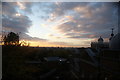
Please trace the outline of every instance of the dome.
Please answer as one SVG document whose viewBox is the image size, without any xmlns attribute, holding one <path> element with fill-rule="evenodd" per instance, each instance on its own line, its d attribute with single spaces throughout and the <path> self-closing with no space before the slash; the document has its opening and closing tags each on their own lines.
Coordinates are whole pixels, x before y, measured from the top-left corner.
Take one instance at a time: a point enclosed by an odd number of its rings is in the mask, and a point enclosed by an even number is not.
<svg viewBox="0 0 120 80">
<path fill-rule="evenodd" d="M 111 35 L 112 36 L 114 36 L 113 32 Z"/>
<path fill-rule="evenodd" d="M 103 38 L 102 39 L 100 35 L 100 39 L 99 37 L 98 42 L 103 42 L 104 41 Z"/>
<path fill-rule="evenodd" d="M 110 48 L 113 49 L 120 49 L 120 33 L 116 34 L 110 41 Z"/>
</svg>

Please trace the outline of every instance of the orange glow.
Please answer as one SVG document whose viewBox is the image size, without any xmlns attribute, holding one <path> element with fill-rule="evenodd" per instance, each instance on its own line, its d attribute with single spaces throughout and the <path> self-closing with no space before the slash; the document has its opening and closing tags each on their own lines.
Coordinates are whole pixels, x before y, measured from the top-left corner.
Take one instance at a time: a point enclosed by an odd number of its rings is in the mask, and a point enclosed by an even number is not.
<svg viewBox="0 0 120 80">
<path fill-rule="evenodd" d="M 60 44 L 58 41 L 58 43 L 56 42 L 57 43 L 51 42 L 39 41 L 25 41 L 26 43 L 30 43 L 29 47 L 30 46 L 35 47 L 89 47 L 89 45 L 84 45 L 86 44 L 79 46 L 71 45 L 67 45 L 63 43 Z M 21 40 L 20 42 L 22 42 Z"/>
</svg>

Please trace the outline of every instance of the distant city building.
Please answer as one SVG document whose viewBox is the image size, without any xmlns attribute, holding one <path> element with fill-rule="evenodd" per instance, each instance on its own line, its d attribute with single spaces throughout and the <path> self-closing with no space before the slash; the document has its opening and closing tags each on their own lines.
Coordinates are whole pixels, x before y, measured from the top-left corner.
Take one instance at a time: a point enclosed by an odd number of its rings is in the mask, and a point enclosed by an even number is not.
<svg viewBox="0 0 120 80">
<path fill-rule="evenodd" d="M 109 48 L 109 43 L 108 42 L 104 42 L 103 38 L 100 36 L 100 39 L 99 37 L 98 42 L 91 42 L 91 47 L 96 49 L 105 48 Z"/>
</svg>

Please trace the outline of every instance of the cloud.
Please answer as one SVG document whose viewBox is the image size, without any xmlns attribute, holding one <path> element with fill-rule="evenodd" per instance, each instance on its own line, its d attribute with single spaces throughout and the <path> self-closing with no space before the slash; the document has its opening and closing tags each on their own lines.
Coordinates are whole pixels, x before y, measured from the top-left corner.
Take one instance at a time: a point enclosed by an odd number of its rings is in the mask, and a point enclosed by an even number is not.
<svg viewBox="0 0 120 80">
<path fill-rule="evenodd" d="M 20 15 L 22 16 L 17 17 L 19 16 L 13 17 L 6 16 L 8 17 L 5 16 L 3 17 L 2 22 L 3 29 L 6 28 L 6 29 L 9 28 L 13 31 L 16 32 L 27 32 L 29 27 L 31 26 L 31 22 L 27 16 L 26 16 Z"/>
<path fill-rule="evenodd" d="M 83 7 L 87 6 L 88 3 L 86 1 L 86 3 L 72 2 L 61 2 L 58 7 L 58 5 L 51 6 L 53 7 L 53 13 L 59 16 L 62 15 L 63 15 L 67 12 L 73 10 L 77 7 L 81 7 L 85 6 Z"/>
<path fill-rule="evenodd" d="M 4 30 L 8 30 L 16 32 L 21 32 L 25 33 L 28 32 L 28 28 L 32 25 L 32 21 L 28 18 L 28 16 L 18 13 L 17 8 L 16 10 L 17 6 L 17 3 L 11 2 L 12 3 L 7 2 L 3 2 L 2 5 L 2 11 L 3 9 L 2 13 L 3 11 L 2 18 L 2 27 Z"/>
<path fill-rule="evenodd" d="M 96 38 L 102 35 L 105 38 L 109 38 L 110 36 L 110 29 L 113 27 L 117 28 L 117 8 L 115 4 L 117 3 L 98 3 L 100 2 L 94 3 L 73 3 L 73 4 L 72 6 L 72 2 L 68 3 L 65 3 L 66 5 L 62 5 L 62 7 L 64 6 L 64 8 L 65 9 L 61 8 L 64 14 L 62 14 L 59 16 L 63 16 L 69 13 L 69 15 L 73 16 L 73 17 L 70 21 L 57 26 L 56 27 L 57 30 L 59 30 L 59 32 L 64 33 L 66 34 L 68 38 L 72 38 L 76 39 L 81 38 Z M 59 12 L 55 10 L 54 14 L 55 13 L 59 15 L 59 14 Z M 116 34 L 116 29 L 115 32 Z"/>
<path fill-rule="evenodd" d="M 2 14 L 2 28 L 4 32 L 10 32 L 12 31 L 16 33 L 20 33 L 20 40 L 35 41 L 47 41 L 46 39 L 42 39 L 37 37 L 32 37 L 26 34 L 27 33 L 29 28 L 32 26 L 32 22 L 27 15 L 26 15 L 19 13 L 18 14 L 18 10 L 21 9 L 23 12 L 28 13 L 32 14 L 30 13 L 32 13 L 30 7 L 31 7 L 31 3 L 27 3 L 21 2 L 23 3 L 17 2 L 10 2 L 12 3 L 8 2 L 2 2 L 2 11 L 3 9 Z M 17 9 L 18 8 L 20 9 Z"/>
<path fill-rule="evenodd" d="M 46 42 L 47 40 L 48 39 L 44 39 L 36 37 L 32 37 L 24 33 L 20 33 L 19 36 L 20 36 L 20 40 L 33 41 L 39 41 L 37 42 L 42 41 Z"/>
<path fill-rule="evenodd" d="M 2 2 L 2 14 L 5 15 L 3 14 L 10 16 L 10 15 L 14 15 L 17 11 L 15 9 L 15 4 L 14 3 Z"/>
<path fill-rule="evenodd" d="M 55 2 L 43 2 L 39 3 L 29 2 L 9 3 L 9 2 L 7 3 L 2 3 L 3 11 L 2 19 L 3 23 L 2 25 L 5 30 L 18 32 L 25 33 L 27 33 L 29 28 L 32 26 L 32 21 L 29 19 L 28 15 L 32 15 L 31 14 L 40 18 L 48 23 L 50 23 L 54 26 L 52 27 L 56 26 L 55 28 L 60 34 L 64 35 L 64 38 L 71 39 L 79 39 L 80 41 L 81 37 L 83 39 L 89 38 L 96 39 L 100 37 L 98 36 L 101 36 L 105 38 L 109 38 L 111 31 L 109 30 L 113 27 L 116 28 L 114 32 L 116 33 L 117 29 L 117 10 L 116 3 L 112 3 L 108 2 L 107 3 L 103 2 Z M 23 37 L 23 39 L 29 40 L 33 40 L 37 41 L 40 40 L 47 41 L 45 40 L 40 38 L 34 37 L 32 37 L 26 34 L 26 35 L 24 33 Z M 58 37 L 59 39 L 59 36 L 52 35 L 48 35 L 52 37 Z M 62 43 L 61 41 L 60 43 L 54 42 L 57 44 L 64 44 L 64 42 Z M 45 24 L 46 23 L 42 23 L 44 24 L 41 24 L 44 28 Z M 85 41 L 86 43 L 86 44 L 90 41 Z M 38 15 L 39 13 L 41 14 L 39 15 Z M 39 12 L 43 12 L 41 13 Z M 66 45 L 68 45 L 67 43 Z"/>
</svg>

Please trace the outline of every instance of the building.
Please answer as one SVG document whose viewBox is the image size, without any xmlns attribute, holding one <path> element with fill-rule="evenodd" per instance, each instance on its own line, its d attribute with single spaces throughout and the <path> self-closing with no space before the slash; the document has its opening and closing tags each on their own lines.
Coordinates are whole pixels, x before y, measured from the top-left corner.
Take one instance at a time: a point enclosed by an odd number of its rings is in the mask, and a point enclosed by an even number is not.
<svg viewBox="0 0 120 80">
<path fill-rule="evenodd" d="M 109 43 L 110 41 L 110 49 L 114 49 L 115 51 L 115 49 L 120 50 L 120 1 L 118 4 L 118 32 L 114 37 L 113 30 L 112 31 L 111 37 Z M 113 35 L 112 36 L 112 34 L 113 34 Z"/>
<path fill-rule="evenodd" d="M 108 42 L 104 42 L 104 40 L 100 35 L 100 39 L 99 37 L 98 42 L 91 42 L 91 48 L 99 49 L 102 48 L 109 48 L 109 43 Z"/>
<path fill-rule="evenodd" d="M 88 74 L 84 77 L 88 77 L 88 80 L 92 80 L 93 78 L 93 74 L 94 76 L 94 80 L 96 79 L 97 80 L 120 80 L 120 2 L 118 2 L 118 32 L 115 36 L 113 32 L 114 29 L 112 28 L 111 38 L 110 36 L 109 40 L 109 44 L 108 42 L 104 42 L 104 40 L 101 36 L 98 40 L 98 42 L 91 42 L 91 48 L 93 48 L 97 50 L 98 50 L 98 52 L 94 52 L 97 54 L 93 57 L 88 56 L 90 55 L 87 56 L 93 60 L 92 58 L 94 58 L 97 63 L 96 67 L 95 65 L 94 67 L 95 63 L 91 62 L 93 63 L 90 63 L 90 59 L 88 62 L 85 62 L 85 60 L 87 60 L 88 59 L 84 59 L 84 62 L 82 61 L 80 61 L 81 67 L 84 72 L 85 75 L 85 73 Z M 90 72 L 91 70 L 91 74 Z"/>
</svg>

